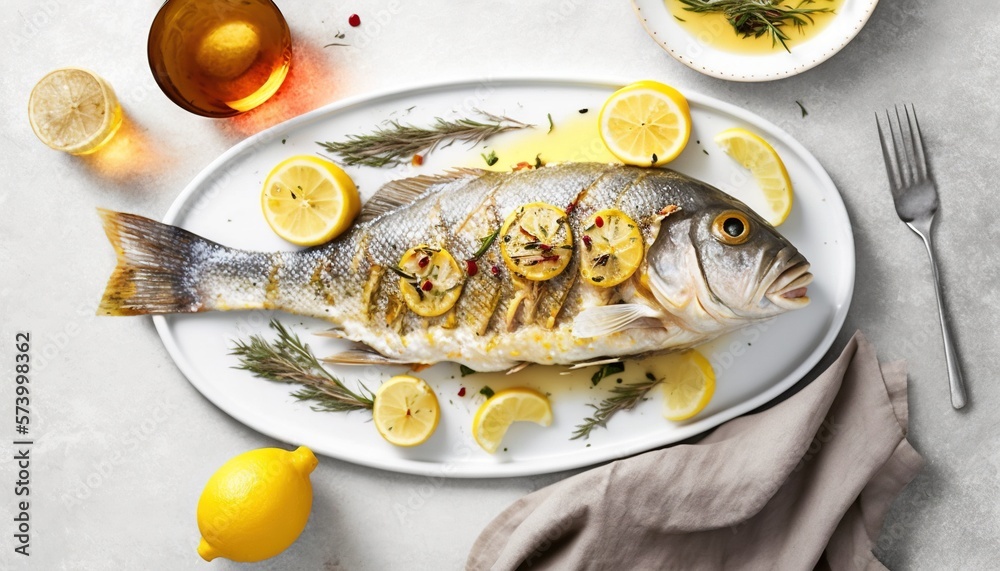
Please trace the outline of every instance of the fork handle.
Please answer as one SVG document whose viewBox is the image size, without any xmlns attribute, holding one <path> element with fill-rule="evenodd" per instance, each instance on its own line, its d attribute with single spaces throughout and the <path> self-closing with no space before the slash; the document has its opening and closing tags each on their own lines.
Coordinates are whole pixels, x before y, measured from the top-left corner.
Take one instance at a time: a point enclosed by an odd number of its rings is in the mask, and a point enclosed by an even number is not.
<svg viewBox="0 0 1000 571">
<path fill-rule="evenodd" d="M 941 327 L 950 387 L 952 405 L 956 410 L 964 407 L 966 403 L 966 394 L 964 382 L 958 359 L 958 355 L 955 349 L 949 325 L 945 315 L 940 279 L 934 252 L 931 242 L 929 228 L 924 232 L 914 228 L 923 240 L 929 256 L 934 280 L 936 299 Z"/>
</svg>

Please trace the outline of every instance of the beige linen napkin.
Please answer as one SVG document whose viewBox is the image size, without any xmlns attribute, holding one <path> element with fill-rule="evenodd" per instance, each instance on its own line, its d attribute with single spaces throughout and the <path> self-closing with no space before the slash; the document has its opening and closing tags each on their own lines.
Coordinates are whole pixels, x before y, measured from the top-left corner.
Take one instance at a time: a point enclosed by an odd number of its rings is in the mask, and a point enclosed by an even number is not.
<svg viewBox="0 0 1000 571">
<path fill-rule="evenodd" d="M 818 378 L 795 395 L 772 408 L 727 422 L 697 443 L 653 451 L 584 472 L 522 498 L 492 521 L 476 541 L 467 562 L 468 569 L 774 569 L 783 570 L 837 569 L 884 569 L 871 552 L 890 502 L 921 468 L 923 460 L 905 439 L 907 427 L 906 372 L 903 363 L 880 366 L 873 347 L 860 332 L 851 339 L 841 356 Z"/>
</svg>

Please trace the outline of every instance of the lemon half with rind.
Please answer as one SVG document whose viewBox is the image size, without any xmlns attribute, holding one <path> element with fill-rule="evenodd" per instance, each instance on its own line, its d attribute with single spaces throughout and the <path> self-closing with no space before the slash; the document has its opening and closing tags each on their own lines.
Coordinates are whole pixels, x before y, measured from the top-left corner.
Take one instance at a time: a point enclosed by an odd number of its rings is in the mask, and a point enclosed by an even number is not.
<svg viewBox="0 0 1000 571">
<path fill-rule="evenodd" d="M 257 562 L 277 555 L 293 544 L 305 527 L 312 507 L 312 487 L 309 477 L 319 461 L 307 447 L 300 447 L 294 451 L 272 448 L 253 450 L 230 459 L 213 474 L 205 486 L 197 506 L 197 521 L 202 538 L 197 549 L 200 556 L 208 561 L 221 557 L 239 562 Z"/>
<path fill-rule="evenodd" d="M 682 94 L 674 88 L 662 83 L 647 80 L 631 84 L 613 93 L 606 101 L 601 110 L 598 121 L 600 136 L 608 150 L 626 164 L 641 166 L 660 166 L 673 160 L 685 149 L 691 130 L 691 121 L 689 104 Z"/>
<path fill-rule="evenodd" d="M 761 137 L 743 128 L 732 128 L 716 135 L 715 141 L 723 151 L 750 171 L 766 199 L 766 210 L 758 213 L 772 225 L 777 226 L 784 222 L 791 210 L 793 203 L 793 191 L 791 182 L 783 161 L 773 147 Z"/>
<path fill-rule="evenodd" d="M 107 82 L 93 72 L 77 68 L 62 68 L 50 72 L 35 85 L 29 97 L 28 113 L 31 126 L 37 137 L 50 148 L 75 155 L 84 155 L 96 151 L 116 133 L 122 122 L 122 110 L 113 90 Z"/>
<path fill-rule="evenodd" d="M 542 426 L 551 426 L 553 416 L 550 402 L 546 396 L 535 390 L 527 388 L 513 388 L 497 392 L 480 406 L 474 417 L 472 428 L 474 439 L 481 448 L 491 454 L 496 452 L 511 424 L 522 421 L 533 422 Z"/>
<path fill-rule="evenodd" d="M 373 411 L 373 421 L 380 435 L 387 441 L 396 446 L 407 447 L 417 446 L 425 442 L 433 435 L 439 422 L 440 412 L 437 398 L 430 386 L 424 380 L 408 375 L 402 375 L 393 377 L 381 385 L 375 395 Z"/>
<path fill-rule="evenodd" d="M 422 245 L 406 250 L 398 265 L 401 275 L 399 285 L 404 301 L 411 310 L 424 317 L 434 317 L 444 314 L 453 307 L 460 297 L 464 281 L 461 269 L 454 257 L 445 249 Z"/>
<path fill-rule="evenodd" d="M 665 418 L 672 421 L 681 421 L 690 419 L 703 410 L 711 400 L 715 389 L 715 375 L 711 363 L 699 352 L 694 349 L 667 356 L 666 376 L 661 384 L 664 397 L 663 412 Z"/>
<path fill-rule="evenodd" d="M 507 216 L 499 234 L 501 255 L 507 268 L 513 273 L 532 281 L 543 281 L 551 279 L 563 272 L 571 260 L 573 251 L 573 239 L 566 212 L 558 207 L 542 202 L 535 202 L 520 206 Z"/>
<path fill-rule="evenodd" d="M 336 165 L 320 158 L 307 155 L 289 157 L 274 167 L 264 181 L 261 197 L 262 209 L 268 224 L 283 239 L 301 246 L 313 246 L 325 243 L 347 230 L 361 209 L 361 200 L 355 185 L 349 175 Z"/>
<path fill-rule="evenodd" d="M 644 241 L 637 223 L 625 213 L 616 209 L 606 209 L 594 213 L 584 225 L 580 268 L 582 277 L 593 285 L 606 288 L 613 287 L 627 280 L 638 268 L 642 263 L 644 251 Z"/>
</svg>

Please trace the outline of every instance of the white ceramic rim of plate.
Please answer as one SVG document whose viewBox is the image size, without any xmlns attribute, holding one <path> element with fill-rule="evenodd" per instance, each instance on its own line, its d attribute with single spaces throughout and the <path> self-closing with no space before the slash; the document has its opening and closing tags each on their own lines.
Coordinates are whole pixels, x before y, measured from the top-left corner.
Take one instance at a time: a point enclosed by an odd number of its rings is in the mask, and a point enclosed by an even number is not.
<svg viewBox="0 0 1000 571">
<path fill-rule="evenodd" d="M 700 73 L 725 80 L 741 82 L 758 82 L 771 81 L 793 76 L 813 68 L 833 56 L 850 43 L 865 25 L 876 7 L 878 0 L 847 0 L 827 27 L 813 38 L 793 48 L 792 53 L 781 51 L 764 55 L 742 55 L 708 46 L 700 42 L 676 21 L 666 7 L 665 0 L 632 0 L 633 9 L 647 33 L 676 60 Z"/>
<path fill-rule="evenodd" d="M 830 328 L 815 349 L 788 375 L 755 397 L 713 415 L 685 425 L 671 435 L 670 439 L 654 446 L 643 443 L 620 447 L 603 456 L 583 456 L 581 461 L 558 457 L 549 462 L 455 465 L 443 475 L 440 463 L 397 458 L 389 462 L 379 458 L 348 457 L 323 446 L 312 448 L 315 452 L 348 462 L 389 471 L 436 477 L 481 478 L 530 476 L 591 466 L 627 457 L 691 438 L 770 402 L 803 378 L 822 358 L 833 344 L 843 325 L 852 300 L 856 267 L 853 233 L 849 231 L 844 238 L 850 271 L 841 276 L 840 287 L 846 287 L 846 296 L 834 314 Z M 325 106 L 271 127 L 236 144 L 203 169 L 176 198 L 162 220 L 170 225 L 182 214 L 190 196 L 221 166 L 232 158 L 297 126 L 323 115 L 334 113 L 359 105 L 365 105 L 407 94 L 416 94 L 448 89 L 474 88 L 481 85 L 481 79 L 428 83 L 358 95 Z M 157 314 L 152 319 L 168 353 L 189 382 L 207 399 L 235 419 L 260 433 L 294 445 L 298 443 L 281 427 L 269 422 L 269 418 L 258 411 L 232 404 L 213 386 L 203 380 L 178 346 L 166 318 Z M 840 218 L 845 228 L 852 229 L 846 207 L 834 183 L 817 159 L 800 143 L 779 127 L 751 112 L 708 96 L 682 89 L 689 102 L 725 112 L 750 124 L 764 126 L 808 165 L 834 200 L 827 203 L 830 217 Z M 561 78 L 521 76 L 491 79 L 490 84 L 498 86 L 573 86 L 606 88 L 611 91 L 631 82 L 623 79 L 597 79 Z"/>
</svg>

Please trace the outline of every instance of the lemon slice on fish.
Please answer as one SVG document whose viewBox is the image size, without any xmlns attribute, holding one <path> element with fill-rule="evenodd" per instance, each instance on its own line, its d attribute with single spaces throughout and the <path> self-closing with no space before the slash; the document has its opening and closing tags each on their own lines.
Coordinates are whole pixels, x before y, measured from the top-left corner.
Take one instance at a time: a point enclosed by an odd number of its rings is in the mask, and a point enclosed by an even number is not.
<svg viewBox="0 0 1000 571">
<path fill-rule="evenodd" d="M 543 426 L 551 425 L 553 417 L 551 406 L 547 397 L 535 390 L 526 388 L 512 388 L 498 392 L 481 405 L 474 416 L 472 429 L 474 438 L 482 449 L 492 454 L 497 451 L 507 431 L 512 423 L 522 421 L 533 422 Z"/>
<path fill-rule="evenodd" d="M 615 286 L 627 280 L 638 268 L 643 260 L 644 248 L 643 239 L 637 223 L 622 211 L 615 209 L 606 209 L 593 214 L 584 226 L 581 256 L 581 276 L 593 285 L 606 288 Z"/>
<path fill-rule="evenodd" d="M 393 377 L 381 385 L 375 395 L 373 410 L 373 421 L 380 435 L 393 445 L 404 447 L 412 447 L 423 443 L 429 439 L 436 429 L 440 415 L 438 400 L 430 386 L 424 380 L 408 375 L 401 375 Z"/>
<path fill-rule="evenodd" d="M 320 158 L 307 155 L 299 155 L 286 159 L 273 168 L 265 179 L 261 196 L 262 210 L 269 225 L 281 238 L 301 246 L 313 246 L 325 243 L 347 230 L 361 209 L 361 201 L 355 185 L 349 175 L 337 166 Z"/>
<path fill-rule="evenodd" d="M 82 155 L 94 152 L 113 137 L 122 124 L 122 109 L 110 85 L 100 77 L 89 71 L 76 68 L 66 68 L 53 71 L 40 80 L 31 91 L 28 106 L 29 121 L 34 132 L 42 142 L 53 149 L 76 155 Z"/>
<path fill-rule="evenodd" d="M 779 155 L 769 143 L 757 135 L 743 128 L 732 128 L 716 135 L 715 141 L 728 155 L 751 171 L 766 200 L 766 209 L 758 213 L 775 227 L 784 222 L 791 210 L 793 202 L 793 190 L 787 171 Z"/>
<path fill-rule="evenodd" d="M 552 205 L 540 202 L 535 202 L 518 207 L 506 219 L 500 230 L 500 248 L 503 260 L 510 271 L 531 281 L 545 281 L 558 276 L 570 262 L 573 249 L 572 234 L 565 211 Z"/>
<path fill-rule="evenodd" d="M 666 356 L 663 370 L 668 371 L 662 383 L 663 397 L 663 413 L 665 418 L 672 421 L 682 421 L 692 418 L 705 408 L 713 396 L 715 388 L 715 375 L 711 364 L 702 354 L 695 350 L 690 350 Z"/>
<path fill-rule="evenodd" d="M 401 258 L 398 267 L 394 269 L 400 276 L 399 286 L 404 300 L 408 307 L 417 314 L 426 317 L 434 317 L 444 314 L 454 306 L 460 296 L 464 279 L 459 265 L 452 255 L 444 249 L 422 245 L 408 250 Z"/>
<path fill-rule="evenodd" d="M 642 166 L 659 166 L 676 158 L 685 148 L 691 132 L 691 120 L 688 102 L 681 93 L 672 87 L 655 81 L 641 81 L 629 85 L 617 91 L 608 98 L 601 109 L 598 122 L 600 136 L 608 150 L 626 164 Z"/>
</svg>

